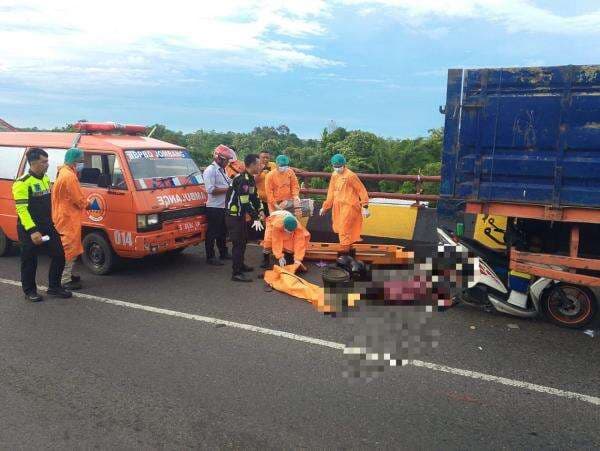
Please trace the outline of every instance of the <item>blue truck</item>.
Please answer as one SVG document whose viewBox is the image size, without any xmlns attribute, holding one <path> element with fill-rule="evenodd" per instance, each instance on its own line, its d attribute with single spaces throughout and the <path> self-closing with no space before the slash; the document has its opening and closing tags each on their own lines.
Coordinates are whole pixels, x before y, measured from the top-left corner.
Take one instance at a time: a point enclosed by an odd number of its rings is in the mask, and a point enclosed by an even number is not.
<svg viewBox="0 0 600 451">
<path fill-rule="evenodd" d="M 469 214 L 498 215 L 508 219 L 505 233 L 506 255 L 510 270 L 580 286 L 600 286 L 600 66 L 572 66 L 480 69 L 452 69 L 448 70 L 447 101 L 441 112 L 445 114 L 445 126 L 438 214 L 451 211 L 459 218 Z"/>
</svg>

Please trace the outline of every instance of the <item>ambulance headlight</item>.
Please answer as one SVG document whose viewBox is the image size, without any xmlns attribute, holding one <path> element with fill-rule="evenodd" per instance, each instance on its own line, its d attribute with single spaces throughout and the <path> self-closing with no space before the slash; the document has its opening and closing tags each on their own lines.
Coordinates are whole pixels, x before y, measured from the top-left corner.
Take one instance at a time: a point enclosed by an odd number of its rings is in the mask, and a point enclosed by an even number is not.
<svg viewBox="0 0 600 451">
<path fill-rule="evenodd" d="M 137 215 L 137 227 L 138 231 L 145 231 L 156 230 L 160 229 L 160 219 L 158 214 L 151 214 L 149 215 Z"/>
</svg>

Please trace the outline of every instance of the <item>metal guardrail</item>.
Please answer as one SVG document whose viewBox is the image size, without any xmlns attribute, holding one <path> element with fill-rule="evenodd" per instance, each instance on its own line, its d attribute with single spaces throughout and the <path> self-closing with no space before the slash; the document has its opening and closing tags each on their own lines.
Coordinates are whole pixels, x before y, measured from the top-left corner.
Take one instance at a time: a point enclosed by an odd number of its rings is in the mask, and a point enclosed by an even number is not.
<svg viewBox="0 0 600 451">
<path fill-rule="evenodd" d="M 361 180 L 368 181 L 382 181 L 405 182 L 407 181 L 415 183 L 415 194 L 380 192 L 369 192 L 369 197 L 375 197 L 406 200 L 413 200 L 417 206 L 423 201 L 435 201 L 439 200 L 439 195 L 426 194 L 422 194 L 424 182 L 441 182 L 441 176 L 404 175 L 392 174 L 374 174 L 358 173 L 356 174 Z M 306 183 L 312 178 L 329 179 L 333 174 L 329 172 L 312 172 L 299 170 L 295 172 L 299 180 Z M 302 188 L 301 193 L 306 194 L 321 195 L 326 196 L 328 190 L 324 189 Z"/>
</svg>

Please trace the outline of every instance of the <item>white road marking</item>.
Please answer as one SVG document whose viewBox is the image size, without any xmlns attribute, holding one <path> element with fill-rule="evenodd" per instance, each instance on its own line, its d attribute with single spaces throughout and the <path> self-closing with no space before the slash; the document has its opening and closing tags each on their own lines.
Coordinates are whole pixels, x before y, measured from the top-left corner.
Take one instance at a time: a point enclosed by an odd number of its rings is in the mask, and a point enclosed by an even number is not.
<svg viewBox="0 0 600 451">
<path fill-rule="evenodd" d="M 347 348 L 344 344 L 291 333 L 257 326 L 171 310 L 117 300 L 81 293 L 74 293 L 74 297 L 134 309 L 216 325 L 221 325 L 257 333 L 279 337 L 329 348 L 342 350 L 347 354 L 354 354 L 364 350 L 360 348 Z M 510 387 L 522 389 L 563 398 L 585 402 L 593 405 L 600 406 L 600 398 L 578 393 L 506 378 L 473 371 L 460 369 L 438 364 L 416 360 L 402 361 L 403 366 L 412 366 L 488 382 L 496 383 Z M 20 287 L 21 283 L 13 280 L 0 278 L 0 283 Z M 44 289 L 46 287 L 38 287 Z"/>
</svg>

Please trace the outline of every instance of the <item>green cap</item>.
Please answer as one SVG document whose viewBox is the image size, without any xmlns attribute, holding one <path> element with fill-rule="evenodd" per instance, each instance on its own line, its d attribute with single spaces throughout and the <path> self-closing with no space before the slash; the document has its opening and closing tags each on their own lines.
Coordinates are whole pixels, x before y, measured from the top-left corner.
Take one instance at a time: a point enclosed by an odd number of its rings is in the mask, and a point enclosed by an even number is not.
<svg viewBox="0 0 600 451">
<path fill-rule="evenodd" d="M 65 164 L 72 164 L 83 158 L 83 154 L 82 150 L 76 147 L 71 147 L 73 148 L 68 149 L 65 155 L 65 159 L 64 160 Z"/>
<path fill-rule="evenodd" d="M 294 216 L 290 215 L 289 215 L 285 217 L 283 222 L 284 228 L 288 231 L 292 232 L 293 231 L 297 228 L 298 224 L 297 220 Z"/>
<path fill-rule="evenodd" d="M 290 160 L 288 156 L 286 155 L 280 155 L 276 157 L 276 161 L 277 166 L 289 166 L 290 164 Z"/>
<path fill-rule="evenodd" d="M 331 162 L 332 166 L 336 167 L 340 167 L 346 165 L 346 158 L 341 154 L 336 154 L 331 158 Z"/>
</svg>

